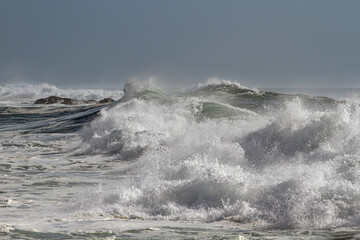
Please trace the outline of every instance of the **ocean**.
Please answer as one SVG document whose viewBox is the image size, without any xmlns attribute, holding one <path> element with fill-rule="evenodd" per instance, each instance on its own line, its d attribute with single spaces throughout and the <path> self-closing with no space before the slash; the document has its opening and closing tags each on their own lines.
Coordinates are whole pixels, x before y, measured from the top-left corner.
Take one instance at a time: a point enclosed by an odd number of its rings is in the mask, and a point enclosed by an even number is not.
<svg viewBox="0 0 360 240">
<path fill-rule="evenodd" d="M 168 91 L 150 82 L 127 82 L 122 90 L 62 89 L 46 84 L 15 84 L 0 86 L 0 239 L 360 239 L 360 89 L 250 89 L 235 82 L 211 80 L 180 92 Z M 76 99 L 95 100 L 110 97 L 117 101 L 106 105 L 92 104 L 65 105 L 59 104 L 44 105 L 33 104 L 36 99 L 52 95 Z"/>
</svg>

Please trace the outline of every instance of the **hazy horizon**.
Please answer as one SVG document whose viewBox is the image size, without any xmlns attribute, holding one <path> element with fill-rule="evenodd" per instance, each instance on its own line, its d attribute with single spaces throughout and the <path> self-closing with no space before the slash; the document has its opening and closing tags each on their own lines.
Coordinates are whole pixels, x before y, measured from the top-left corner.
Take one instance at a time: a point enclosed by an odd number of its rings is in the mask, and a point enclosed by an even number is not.
<svg viewBox="0 0 360 240">
<path fill-rule="evenodd" d="M 265 88 L 358 88 L 360 80 L 360 27 L 359 1 L 334 1 L 330 0 L 306 1 L 217 1 L 150 1 L 80 0 L 76 1 L 34 0 L 0 0 L 0 85 L 15 83 L 47 83 L 64 88 L 112 88 L 121 89 L 126 81 L 133 78 L 144 79 L 153 76 L 172 86 L 190 86 L 214 77 L 236 81 L 247 87 Z"/>
</svg>

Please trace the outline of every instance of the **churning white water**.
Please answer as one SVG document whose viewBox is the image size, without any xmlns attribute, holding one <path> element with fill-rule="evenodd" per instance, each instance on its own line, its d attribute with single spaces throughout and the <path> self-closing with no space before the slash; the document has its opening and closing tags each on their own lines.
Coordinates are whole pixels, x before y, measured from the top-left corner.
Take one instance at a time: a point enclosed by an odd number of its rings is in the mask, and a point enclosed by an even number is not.
<svg viewBox="0 0 360 240">
<path fill-rule="evenodd" d="M 307 108 L 303 103 L 301 97 L 294 97 L 266 110 L 260 114 L 252 114 L 240 108 L 236 108 L 236 115 L 227 116 L 230 106 L 223 104 L 214 106 L 214 109 L 204 109 L 204 103 L 207 99 L 194 94 L 190 96 L 143 99 L 134 98 L 108 109 L 103 109 L 100 116 L 84 128 L 80 133 L 83 140 L 80 151 L 87 154 L 102 153 L 110 153 L 125 161 L 129 161 L 124 171 L 136 176 L 125 184 L 100 189 L 93 197 L 84 199 L 83 208 L 90 206 L 100 212 L 115 212 L 121 215 L 134 215 L 146 218 L 177 220 L 192 220 L 215 221 L 223 219 L 229 219 L 242 222 L 258 222 L 275 227 L 284 228 L 319 228 L 358 225 L 360 202 L 358 158 L 359 139 L 359 106 L 356 100 L 336 104 L 325 109 Z M 207 111 L 220 112 L 214 117 L 207 117 Z"/>
<path fill-rule="evenodd" d="M 30 191 L 42 193 L 46 198 L 36 198 L 39 205 L 46 205 L 40 216 L 54 222 L 49 211 L 53 209 L 64 224 L 70 221 L 93 221 L 102 226 L 100 222 L 110 218 L 115 230 L 119 227 L 113 222 L 130 221 L 148 227 L 152 224 L 175 237 L 180 237 L 163 226 L 172 226 L 180 231 L 188 232 L 189 224 L 203 229 L 197 231 L 204 233 L 204 226 L 218 232 L 216 225 L 221 223 L 221 228 L 231 229 L 223 235 L 234 237 L 234 223 L 240 228 L 257 230 L 266 229 L 328 229 L 351 228 L 354 233 L 360 222 L 360 103 L 356 96 L 343 102 L 324 97 L 285 94 L 250 89 L 228 81 L 211 81 L 181 93 L 165 93 L 160 87 L 139 83 L 128 83 L 125 87 L 125 94 L 121 101 L 103 108 L 96 114 L 86 109 L 77 113 L 76 118 L 69 117 L 47 125 L 41 129 L 35 128 L 20 136 L 21 127 L 17 132 L 4 132 L 2 138 L 3 171 L 8 175 L 2 179 L 6 186 L 3 195 L 20 203 L 24 199 L 22 193 L 13 194 L 10 186 L 16 186 L 12 179 L 16 177 L 23 187 L 28 183 Z M 16 209 L 18 216 L 29 214 L 27 210 L 20 210 L 20 206 L 8 204 L 5 218 L 7 226 L 13 222 L 11 215 Z M 20 177 L 19 163 L 23 166 L 43 166 L 34 169 L 32 174 L 28 179 Z M 18 150 L 24 147 L 30 151 L 21 153 L 27 160 L 20 159 Z M 310 233 L 298 232 L 294 235 L 306 237 Z M 257 238 L 248 232 L 242 232 L 244 236 Z M 145 237 L 138 232 L 129 236 Z M 274 236 L 279 238 L 284 234 L 280 231 Z M 50 229 L 57 232 L 55 223 Z M 14 140 L 5 139 L 12 134 Z"/>
</svg>

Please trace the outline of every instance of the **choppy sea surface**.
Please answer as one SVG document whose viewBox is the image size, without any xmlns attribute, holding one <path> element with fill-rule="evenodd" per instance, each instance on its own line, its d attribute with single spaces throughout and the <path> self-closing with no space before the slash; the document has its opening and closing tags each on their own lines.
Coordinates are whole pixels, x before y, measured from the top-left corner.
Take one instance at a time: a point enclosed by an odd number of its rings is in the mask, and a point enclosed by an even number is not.
<svg viewBox="0 0 360 240">
<path fill-rule="evenodd" d="M 168 92 L 150 82 L 128 82 L 122 90 L 61 89 L 47 84 L 35 85 L 22 84 L 0 86 L 0 239 L 360 239 L 360 89 L 250 89 L 235 82 L 211 80 L 180 92 Z M 117 101 L 108 105 L 35 105 L 33 100 L 51 95 L 81 99 L 99 99 L 112 96 Z"/>
</svg>

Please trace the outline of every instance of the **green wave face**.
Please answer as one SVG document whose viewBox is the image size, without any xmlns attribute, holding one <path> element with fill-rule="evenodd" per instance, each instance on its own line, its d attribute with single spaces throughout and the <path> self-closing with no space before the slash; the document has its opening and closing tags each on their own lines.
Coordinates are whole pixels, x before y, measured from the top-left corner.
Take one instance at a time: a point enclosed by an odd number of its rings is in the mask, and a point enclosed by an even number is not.
<svg viewBox="0 0 360 240">
<path fill-rule="evenodd" d="M 134 94 L 134 98 L 145 100 L 165 100 L 169 98 L 170 96 L 171 95 L 161 92 L 160 92 L 153 90 L 143 90 L 145 91 L 138 92 Z"/>
<path fill-rule="evenodd" d="M 150 102 L 154 102 L 158 104 L 166 104 L 174 102 L 175 96 L 169 94 L 159 90 L 149 89 L 148 89 L 140 91 L 136 92 L 132 92 L 124 95 L 123 99 L 121 99 L 121 102 L 125 102 L 134 99 Z"/>
<path fill-rule="evenodd" d="M 221 83 L 197 87 L 181 93 L 168 93 L 158 88 L 152 86 L 139 89 L 128 89 L 125 93 L 124 97 L 122 101 L 128 101 L 135 99 L 162 105 L 175 104 L 182 101 L 195 102 L 201 102 L 201 113 L 196 116 L 197 120 L 224 118 L 232 118 L 248 116 L 254 114 L 266 114 L 271 109 L 278 109 L 282 107 L 285 102 L 299 99 L 308 107 L 315 110 L 334 109 L 339 102 L 333 99 L 326 97 L 314 97 L 300 94 L 294 95 L 290 94 L 286 94 L 270 91 L 261 91 L 254 89 L 243 87 L 236 83 Z M 250 113 L 246 111 L 251 111 Z"/>
<path fill-rule="evenodd" d="M 249 111 L 245 111 L 235 107 L 218 103 L 210 102 L 202 102 L 201 105 L 201 112 L 199 116 L 198 117 L 199 120 L 220 118 L 233 119 L 239 117 L 247 117 L 250 115 L 255 114 Z"/>
</svg>

